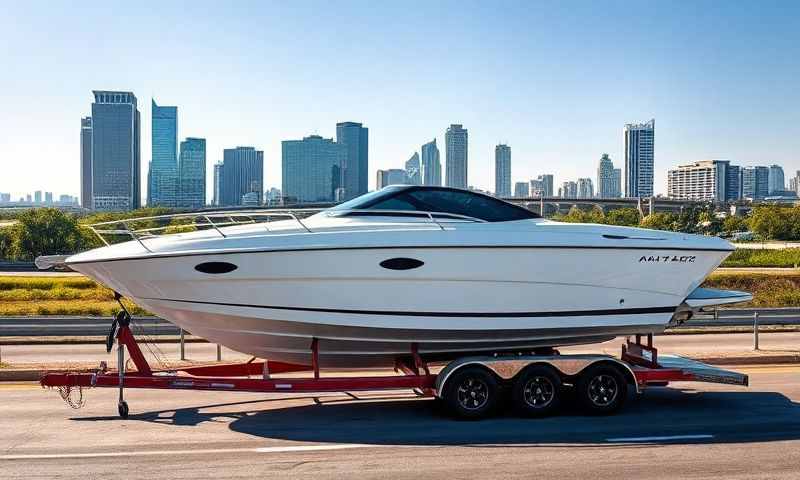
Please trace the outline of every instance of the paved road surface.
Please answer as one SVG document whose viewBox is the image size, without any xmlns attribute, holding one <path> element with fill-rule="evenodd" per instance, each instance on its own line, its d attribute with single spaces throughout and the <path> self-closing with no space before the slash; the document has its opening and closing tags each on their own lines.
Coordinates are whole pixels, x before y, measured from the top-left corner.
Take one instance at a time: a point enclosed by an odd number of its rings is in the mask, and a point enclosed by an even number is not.
<svg viewBox="0 0 800 480">
<path fill-rule="evenodd" d="M 116 360 L 116 354 L 106 354 L 104 345 L 96 344 L 85 345 L 9 345 L 1 346 L 3 362 L 18 363 L 92 362 L 107 361 L 112 365 Z M 752 334 L 705 334 L 701 335 L 669 335 L 656 337 L 655 344 L 661 354 L 678 354 L 693 357 L 711 356 L 721 353 L 751 352 L 752 348 Z M 760 347 L 765 352 L 800 352 L 800 332 L 784 332 L 782 333 L 761 333 L 760 338 Z M 558 349 L 565 353 L 604 353 L 619 355 L 620 347 L 624 340 L 620 338 L 600 344 L 579 346 Z M 186 355 L 189 360 L 205 361 L 216 360 L 216 346 L 212 344 L 194 343 L 186 343 Z M 157 344 L 157 348 L 166 359 L 179 359 L 179 344 Z M 247 359 L 246 355 L 223 348 L 223 360 L 232 361 Z M 144 353 L 149 353 L 143 345 Z"/>
<path fill-rule="evenodd" d="M 63 404 L 56 393 L 30 385 L 0 385 L 0 471 L 4 480 L 36 478 L 243 478 L 407 478 L 434 477 L 491 479 L 496 478 L 646 478 L 797 479 L 800 459 L 800 366 L 746 368 L 751 377 L 751 388 L 717 385 L 676 384 L 673 389 L 653 389 L 631 400 L 623 412 L 613 417 L 585 417 L 568 407 L 561 416 L 539 420 L 504 417 L 477 422 L 457 422 L 442 416 L 431 401 L 399 396 L 375 396 L 364 402 L 342 395 L 324 396 L 319 404 L 309 395 L 278 399 L 274 395 L 209 392 L 127 391 L 132 416 L 127 420 L 117 419 L 115 390 L 90 390 L 86 407 L 76 412 Z"/>
</svg>

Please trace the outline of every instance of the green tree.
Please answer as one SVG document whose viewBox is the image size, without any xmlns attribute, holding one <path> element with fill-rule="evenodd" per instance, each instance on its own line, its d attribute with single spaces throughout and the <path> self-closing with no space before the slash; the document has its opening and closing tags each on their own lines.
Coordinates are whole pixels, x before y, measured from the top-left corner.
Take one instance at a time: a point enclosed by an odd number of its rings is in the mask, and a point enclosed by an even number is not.
<svg viewBox="0 0 800 480">
<path fill-rule="evenodd" d="M 676 215 L 668 212 L 656 212 L 646 216 L 640 221 L 640 227 L 658 230 L 675 230 L 678 226 L 678 219 Z"/>
<path fill-rule="evenodd" d="M 10 259 L 11 255 L 12 233 L 12 227 L 7 227 L 3 228 L 0 228 L 0 260 L 5 259 Z"/>
<path fill-rule="evenodd" d="M 31 260 L 41 255 L 68 254 L 78 251 L 82 246 L 82 238 L 78 230 L 78 225 L 74 217 L 54 208 L 40 208 L 24 211 L 18 218 L 18 222 L 11 227 L 11 237 L 10 256 L 15 259 Z"/>
<path fill-rule="evenodd" d="M 610 225 L 629 226 L 637 226 L 640 224 L 641 218 L 638 210 L 634 208 L 620 208 L 608 212 L 605 216 L 605 223 Z"/>
<path fill-rule="evenodd" d="M 554 220 L 572 223 L 603 223 L 604 218 L 604 214 L 601 208 L 595 207 L 590 210 L 582 210 L 574 205 L 566 215 L 557 215 L 553 217 Z"/>
<path fill-rule="evenodd" d="M 798 216 L 797 207 L 793 208 L 788 208 L 775 205 L 765 205 L 755 207 L 751 215 L 749 223 L 752 231 L 764 239 L 787 240 L 794 240 L 800 237 L 800 232 L 793 223 L 797 221 Z"/>
</svg>

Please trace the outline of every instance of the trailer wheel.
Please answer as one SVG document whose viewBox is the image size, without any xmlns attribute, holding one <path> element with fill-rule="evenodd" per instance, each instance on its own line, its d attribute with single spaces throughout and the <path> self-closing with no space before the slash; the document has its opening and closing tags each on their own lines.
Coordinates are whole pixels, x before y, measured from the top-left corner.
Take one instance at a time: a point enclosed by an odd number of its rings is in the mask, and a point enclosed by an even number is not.
<svg viewBox="0 0 800 480">
<path fill-rule="evenodd" d="M 493 375 L 481 367 L 465 367 L 452 375 L 447 381 L 444 391 L 443 399 L 450 412 L 456 416 L 465 419 L 479 419 L 487 416 L 492 412 L 498 401 L 499 390 L 497 381 Z"/>
<path fill-rule="evenodd" d="M 576 386 L 576 391 L 579 400 L 587 412 L 593 414 L 609 414 L 615 412 L 624 404 L 627 394 L 627 381 L 618 368 L 607 364 L 600 364 L 589 367 L 580 374 Z"/>
<path fill-rule="evenodd" d="M 524 415 L 532 417 L 539 417 L 551 414 L 558 408 L 561 398 L 561 381 L 558 375 L 550 368 L 540 365 L 535 365 L 526 369 L 515 381 L 512 394 L 512 400 L 516 409 Z"/>
</svg>

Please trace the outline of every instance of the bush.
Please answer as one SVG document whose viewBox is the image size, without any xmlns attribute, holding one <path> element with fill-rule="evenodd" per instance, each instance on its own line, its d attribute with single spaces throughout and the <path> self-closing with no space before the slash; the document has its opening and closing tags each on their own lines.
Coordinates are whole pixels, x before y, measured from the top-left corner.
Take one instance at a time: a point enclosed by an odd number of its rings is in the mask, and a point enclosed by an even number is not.
<svg viewBox="0 0 800 480">
<path fill-rule="evenodd" d="M 78 226 L 74 217 L 54 208 L 40 208 L 24 211 L 19 215 L 18 222 L 11 227 L 11 235 L 10 258 L 17 260 L 32 260 L 41 255 L 68 254 L 78 251 L 82 245 L 82 238 L 78 231 Z"/>
</svg>

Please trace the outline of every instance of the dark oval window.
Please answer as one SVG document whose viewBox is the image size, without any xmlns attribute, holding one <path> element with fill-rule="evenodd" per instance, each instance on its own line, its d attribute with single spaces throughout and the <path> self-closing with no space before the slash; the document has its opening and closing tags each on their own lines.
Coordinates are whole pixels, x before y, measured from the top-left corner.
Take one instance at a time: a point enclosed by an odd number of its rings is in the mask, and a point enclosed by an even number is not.
<svg viewBox="0 0 800 480">
<path fill-rule="evenodd" d="M 417 259 L 409 258 L 392 258 L 380 262 L 380 266 L 384 268 L 395 270 L 408 270 L 420 267 L 425 263 Z"/>
<path fill-rule="evenodd" d="M 222 262 L 206 262 L 197 265 L 193 268 L 198 271 L 203 273 L 212 274 L 222 274 L 231 272 L 237 269 L 238 267 L 232 263 Z"/>
</svg>

